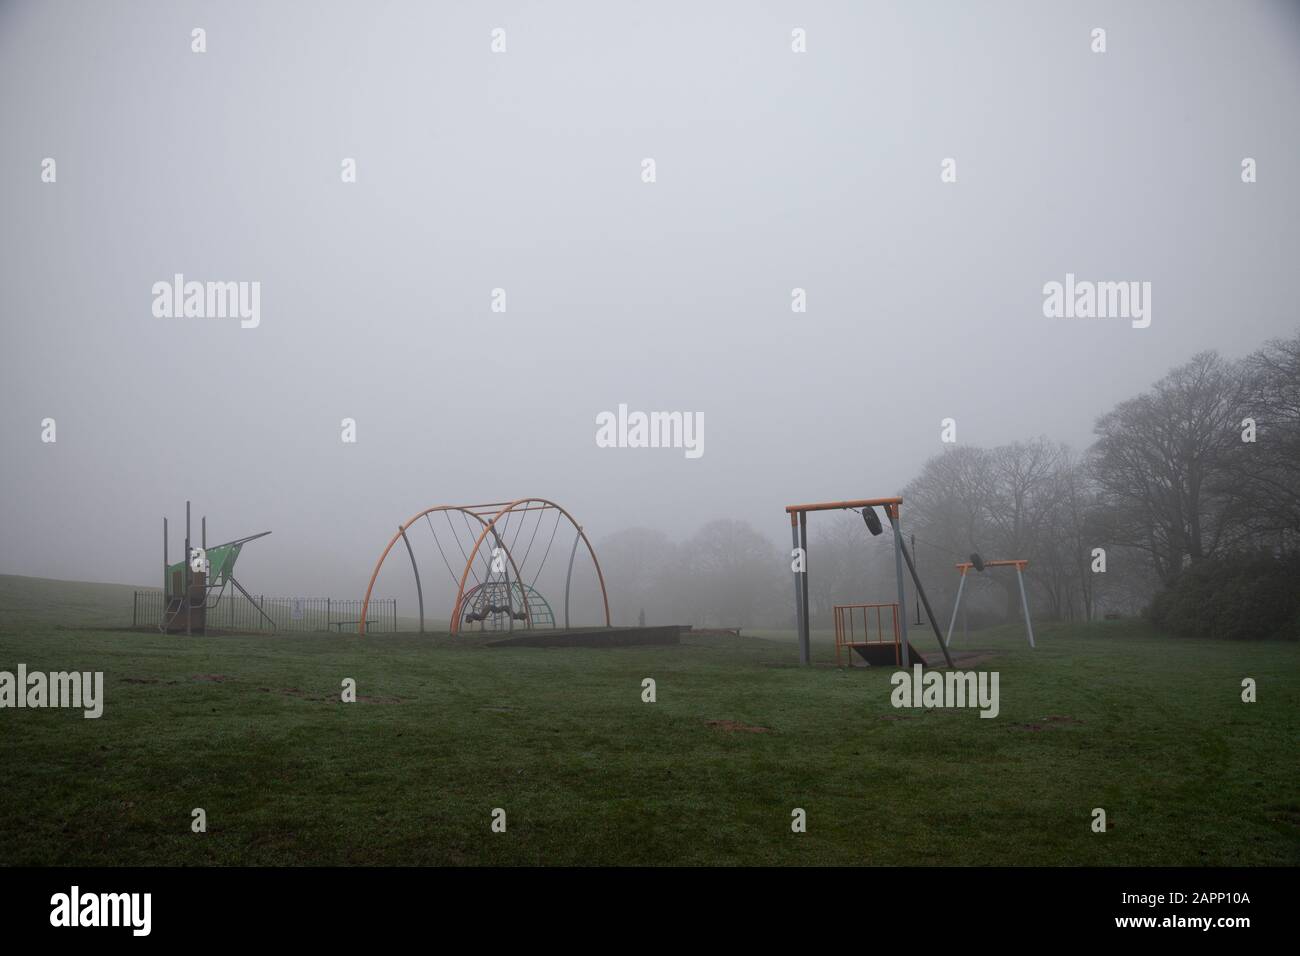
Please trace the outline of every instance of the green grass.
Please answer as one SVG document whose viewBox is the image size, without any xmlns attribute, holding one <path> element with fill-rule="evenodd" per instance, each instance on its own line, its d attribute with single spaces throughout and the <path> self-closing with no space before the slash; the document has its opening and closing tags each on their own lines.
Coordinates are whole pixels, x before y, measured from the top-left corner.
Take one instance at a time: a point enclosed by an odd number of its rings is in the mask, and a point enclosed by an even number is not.
<svg viewBox="0 0 1300 956">
<path fill-rule="evenodd" d="M 80 582 L 0 574 L 0 626 L 37 625 L 124 627 L 132 624 L 132 592 L 146 588 L 126 585 Z M 161 588 L 160 581 L 153 585 L 154 590 Z"/>
<path fill-rule="evenodd" d="M 1274 643 L 1230 644 L 1168 640 L 1133 622 L 1040 627 L 1038 650 L 1028 650 L 1018 629 L 972 635 L 971 644 L 995 653 L 983 666 L 1001 674 L 1001 715 L 990 721 L 971 711 L 895 711 L 886 670 L 800 668 L 790 639 L 690 639 L 681 646 L 614 649 L 488 649 L 468 639 L 320 635 L 189 638 L 11 622 L 0 628 L 0 669 L 104 671 L 106 711 L 98 721 L 60 710 L 0 710 L 0 864 L 898 864 L 1293 865 L 1300 861 L 1297 740 L 1300 723 L 1300 646 Z M 339 703 L 340 681 L 352 676 L 369 702 Z M 769 733 L 724 732 L 711 719 L 768 728 Z M 1239 701 L 1244 676 L 1258 680 L 1259 703 Z M 1091 810 L 1105 807 L 1111 831 L 1091 833 Z M 207 810 L 208 833 L 190 833 L 190 811 Z M 795 806 L 809 814 L 806 835 L 789 830 Z M 507 833 L 489 832 L 494 807 L 507 810 Z M 641 702 L 642 678 L 657 680 L 658 703 Z M 832 650 L 821 641 L 814 656 L 828 662 Z"/>
</svg>

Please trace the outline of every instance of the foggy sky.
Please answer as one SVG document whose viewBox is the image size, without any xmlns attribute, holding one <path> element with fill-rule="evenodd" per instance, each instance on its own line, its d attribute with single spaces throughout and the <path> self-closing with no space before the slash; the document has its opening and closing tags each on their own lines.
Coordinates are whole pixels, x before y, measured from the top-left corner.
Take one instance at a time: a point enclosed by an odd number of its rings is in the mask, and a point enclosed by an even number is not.
<svg viewBox="0 0 1300 956">
<path fill-rule="evenodd" d="M 1083 450 L 1096 417 L 1204 348 L 1238 357 L 1299 326 L 1294 293 L 1300 214 L 1300 14 L 1292 3 L 374 3 L 8 3 L 0 6 L 0 573 L 159 585 L 162 515 L 172 517 L 174 561 L 186 497 L 209 516 L 210 541 L 273 529 L 240 559 L 240 580 L 266 593 L 360 597 L 375 558 L 399 523 L 429 505 L 543 495 L 571 509 L 594 539 L 639 524 L 683 538 L 712 517 L 741 518 L 784 543 L 786 503 L 893 494 L 941 447 L 940 419 L 956 418 L 959 442 L 992 445 L 1044 434 Z M 1044 318 L 1042 286 L 1070 272 L 1086 279 L 1151 281 L 1153 322 Z M 261 322 L 153 317 L 151 286 L 179 272 L 188 279 L 261 282 Z M 596 448 L 595 417 L 619 407 L 704 413 L 705 451 Z M 380 587 L 410 610 L 409 569 L 397 565 Z M 1259 183 L 1239 181 L 1244 156 L 1258 159 Z M 791 288 L 807 289 L 808 313 L 791 313 Z M 340 182 L 342 158 L 356 157 L 358 183 Z M 939 182 L 943 158 L 957 159 L 958 183 Z M 190 52 L 191 28 L 207 29 L 207 53 Z M 342 418 L 357 419 L 358 443 L 340 442 Z M 492 28 L 506 29 L 508 53 L 490 53 Z M 41 183 L 42 158 L 56 158 L 58 183 Z M 44 417 L 57 419 L 57 444 L 39 441 Z M 1107 53 L 1090 52 L 1092 28 L 1107 29 Z M 807 29 L 808 53 L 791 53 L 793 28 Z M 508 312 L 489 311 L 495 287 L 507 289 Z M 657 161 L 657 183 L 640 181 L 644 157 Z"/>
</svg>

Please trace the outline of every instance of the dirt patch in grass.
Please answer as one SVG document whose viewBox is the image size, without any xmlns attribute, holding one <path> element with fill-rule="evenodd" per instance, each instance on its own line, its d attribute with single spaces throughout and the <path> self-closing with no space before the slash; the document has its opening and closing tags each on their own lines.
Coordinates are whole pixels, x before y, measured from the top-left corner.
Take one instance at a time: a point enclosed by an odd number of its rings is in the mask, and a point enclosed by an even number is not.
<svg viewBox="0 0 1300 956">
<path fill-rule="evenodd" d="M 221 683 L 235 680 L 235 678 L 226 675 L 218 674 L 199 674 L 191 676 L 191 680 L 205 682 L 214 682 Z"/>
<path fill-rule="evenodd" d="M 706 725 L 730 733 L 738 732 L 751 733 L 767 733 L 771 732 L 769 728 L 752 725 L 748 725 L 738 721 L 723 719 L 718 720 L 710 720 L 706 721 Z"/>
</svg>

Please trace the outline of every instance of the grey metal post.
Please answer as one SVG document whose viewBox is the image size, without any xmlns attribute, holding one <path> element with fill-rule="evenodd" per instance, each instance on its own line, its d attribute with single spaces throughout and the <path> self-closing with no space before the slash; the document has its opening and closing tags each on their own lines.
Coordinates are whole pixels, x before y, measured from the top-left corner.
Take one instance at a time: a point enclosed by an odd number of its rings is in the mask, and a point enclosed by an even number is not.
<svg viewBox="0 0 1300 956">
<path fill-rule="evenodd" d="M 1018 564 L 1016 569 L 1022 601 L 1022 605 L 1024 612 L 1029 644 L 1031 648 L 1035 647 L 1034 639 L 1027 601 L 1027 599 L 1020 566 Z"/>
<path fill-rule="evenodd" d="M 417 589 L 417 594 L 419 606 L 419 633 L 425 633 L 424 610 L 422 595 L 422 586 L 414 553 L 404 529 L 399 527 L 399 531 L 406 546 L 413 568 Z"/>
<path fill-rule="evenodd" d="M 966 574 L 962 572 L 959 582 L 959 588 L 957 593 L 952 616 L 945 641 L 945 645 L 950 645 L 951 638 L 959 608 L 960 608 L 962 595 L 966 578 Z"/>
<path fill-rule="evenodd" d="M 904 563 L 900 523 L 895 506 L 885 506 L 892 527 L 895 547 L 898 608 L 898 616 L 900 627 L 900 663 L 903 668 L 910 670 L 910 647 L 908 637 L 908 617 L 906 613 L 906 602 L 904 572 Z"/>
<path fill-rule="evenodd" d="M 507 625 L 508 632 L 513 632 L 514 615 L 513 610 L 513 599 L 510 585 L 509 564 L 507 560 L 502 560 L 503 568 L 502 573 L 505 586 Z M 492 530 L 493 539 L 504 558 L 512 560 L 501 537 L 494 526 Z M 521 597 L 524 603 L 526 618 L 526 623 L 531 623 L 528 619 L 527 597 L 523 590 L 522 580 L 520 581 Z M 489 569 L 484 581 L 485 585 L 489 580 L 492 572 L 492 563 L 495 559 L 495 555 L 489 562 Z"/>
<path fill-rule="evenodd" d="M 570 627 L 569 609 L 570 605 L 570 587 L 574 562 L 578 545 L 581 539 L 581 528 L 579 528 L 575 538 L 568 566 L 568 572 L 566 578 L 564 617 L 566 630 Z"/>
<path fill-rule="evenodd" d="M 914 579 L 918 585 L 916 604 L 916 615 L 914 625 L 919 627 L 923 623 L 921 617 L 919 577 L 915 565 L 915 536 L 912 532 L 910 536 L 911 542 L 911 559 L 909 562 Z"/>
<path fill-rule="evenodd" d="M 920 602 L 925 608 L 928 620 L 939 644 L 948 666 L 952 667 L 953 663 L 940 630 L 934 613 L 917 572 L 913 557 L 906 545 L 900 542 L 903 555 L 910 573 Z M 920 622 L 918 614 L 918 626 Z"/>
<path fill-rule="evenodd" d="M 206 516 L 201 517 L 201 546 L 206 553 Z"/>
<path fill-rule="evenodd" d="M 278 630 L 278 626 L 274 620 L 267 614 L 263 608 L 265 601 L 265 595 L 259 595 L 259 599 L 256 599 L 231 575 L 229 579 L 234 586 L 271 626 L 273 630 Z"/>
<path fill-rule="evenodd" d="M 502 565 L 503 565 L 502 572 L 505 585 L 505 592 L 507 603 L 507 626 L 508 632 L 513 632 L 513 623 L 515 619 L 513 609 L 513 600 L 508 562 L 503 560 Z M 525 612 L 527 615 L 526 598 L 522 589 L 522 582 L 520 582 L 521 592 L 521 597 L 524 601 L 525 605 Z M 504 547 L 502 551 L 504 555 Z"/>
<path fill-rule="evenodd" d="M 801 580 L 806 570 L 806 554 L 800 562 L 805 571 L 795 571 L 793 575 L 796 610 L 796 634 L 800 651 L 800 664 L 809 664 L 808 649 L 803 639 L 804 629 L 803 623 L 804 615 L 803 610 Z M 792 560 L 800 548 L 798 517 L 795 513 L 791 513 L 790 518 L 792 534 L 792 552 Z"/>
<path fill-rule="evenodd" d="M 169 590 L 169 583 L 167 580 L 168 554 L 168 520 L 164 516 L 163 523 L 163 542 L 164 564 L 164 597 Z"/>
<path fill-rule="evenodd" d="M 811 664 L 810 643 L 810 616 L 808 554 L 807 521 L 807 512 L 799 512 L 799 526 L 800 546 L 803 550 L 804 564 L 804 569 L 801 575 L 800 596 L 802 611 L 800 643 L 801 663 L 806 664 Z"/>
<path fill-rule="evenodd" d="M 187 636 L 191 636 L 191 611 L 190 596 L 191 582 L 190 573 L 191 530 L 190 503 L 187 499 L 186 506 L 186 529 L 183 577 L 185 594 L 184 599 L 184 604 L 187 626 L 186 630 Z"/>
</svg>

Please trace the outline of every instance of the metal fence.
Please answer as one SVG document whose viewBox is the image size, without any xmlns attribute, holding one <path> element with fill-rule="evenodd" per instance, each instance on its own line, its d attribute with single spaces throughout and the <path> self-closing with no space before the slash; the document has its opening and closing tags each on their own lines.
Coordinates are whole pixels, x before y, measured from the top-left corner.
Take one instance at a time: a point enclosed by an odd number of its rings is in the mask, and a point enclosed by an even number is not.
<svg viewBox="0 0 1300 956">
<path fill-rule="evenodd" d="M 224 595 L 206 611 L 206 626 L 211 629 L 237 631 L 356 632 L 363 601 L 325 598 L 291 598 L 255 596 L 258 606 L 275 624 L 275 628 L 246 597 L 236 592 Z M 166 608 L 166 599 L 163 590 L 134 591 L 133 600 L 133 627 L 161 626 Z M 367 632 L 372 634 L 397 631 L 396 599 L 371 599 L 367 614 Z"/>
</svg>

